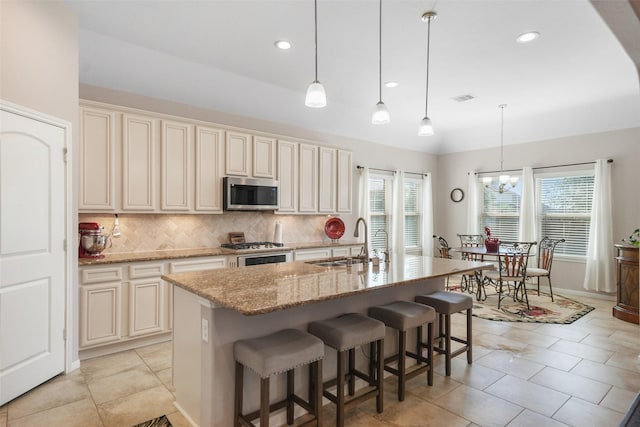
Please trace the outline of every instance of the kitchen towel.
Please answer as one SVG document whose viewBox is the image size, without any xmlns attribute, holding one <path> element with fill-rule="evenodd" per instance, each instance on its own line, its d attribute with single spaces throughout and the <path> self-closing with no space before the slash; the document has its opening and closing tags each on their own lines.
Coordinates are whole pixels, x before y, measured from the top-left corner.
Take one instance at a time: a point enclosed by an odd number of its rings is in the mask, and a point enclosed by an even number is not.
<svg viewBox="0 0 640 427">
<path fill-rule="evenodd" d="M 273 242 L 276 243 L 282 243 L 282 229 L 281 224 L 278 220 L 277 222 L 276 220 L 275 227 L 273 238 Z"/>
</svg>

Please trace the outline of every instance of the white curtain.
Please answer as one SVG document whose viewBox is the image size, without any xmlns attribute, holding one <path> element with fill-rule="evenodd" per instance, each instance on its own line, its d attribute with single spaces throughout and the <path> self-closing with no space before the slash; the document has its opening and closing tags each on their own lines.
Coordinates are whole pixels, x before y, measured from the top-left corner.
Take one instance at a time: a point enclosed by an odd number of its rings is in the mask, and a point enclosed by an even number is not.
<svg viewBox="0 0 640 427">
<path fill-rule="evenodd" d="M 358 216 L 364 218 L 368 224 L 370 223 L 369 212 L 369 168 L 365 166 L 360 169 L 359 191 L 359 195 Z M 371 242 L 370 236 L 367 236 L 367 241 Z"/>
<path fill-rule="evenodd" d="M 466 234 L 482 234 L 481 227 L 479 221 L 481 205 L 481 201 L 482 189 L 481 184 L 477 178 L 475 170 L 468 172 L 467 199 L 467 213 Z"/>
<path fill-rule="evenodd" d="M 422 184 L 422 242 L 422 255 L 429 256 L 433 256 L 433 208 L 432 185 L 431 174 L 423 175 Z"/>
<path fill-rule="evenodd" d="M 597 159 L 595 167 L 594 189 L 586 264 L 585 276 L 583 285 L 584 289 L 592 291 L 611 292 L 616 292 L 614 277 L 615 268 L 614 263 L 612 217 L 611 188 L 611 166 L 606 159 Z"/>
<path fill-rule="evenodd" d="M 391 249 L 394 254 L 404 254 L 405 247 L 404 230 L 404 218 L 405 214 L 404 207 L 404 171 L 396 171 L 394 178 L 394 186 L 392 200 L 392 216 L 391 233 L 392 239 Z"/>
<path fill-rule="evenodd" d="M 519 232 L 519 240 L 528 242 L 537 240 L 536 223 L 535 181 L 534 183 L 533 171 L 531 167 L 524 167 L 523 169 L 521 203 L 520 209 Z"/>
</svg>

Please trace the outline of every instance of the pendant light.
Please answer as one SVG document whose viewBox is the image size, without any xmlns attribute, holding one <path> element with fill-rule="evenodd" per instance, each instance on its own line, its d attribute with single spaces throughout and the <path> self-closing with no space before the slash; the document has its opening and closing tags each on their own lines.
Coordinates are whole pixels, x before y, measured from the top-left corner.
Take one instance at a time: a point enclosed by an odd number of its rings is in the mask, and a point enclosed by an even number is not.
<svg viewBox="0 0 640 427">
<path fill-rule="evenodd" d="M 390 115 L 388 110 L 386 106 L 382 100 L 381 94 L 382 90 L 382 0 L 379 0 L 379 100 L 375 107 L 374 112 L 372 116 L 372 124 L 385 124 L 390 122 Z"/>
<path fill-rule="evenodd" d="M 504 110 L 507 106 L 507 104 L 501 104 L 497 106 L 501 109 L 501 123 L 500 146 L 500 170 L 498 190 L 499 193 L 503 193 L 507 184 L 510 184 L 511 188 L 514 188 L 517 184 L 518 180 L 518 176 L 510 176 L 503 172 L 503 153 L 504 131 Z M 484 177 L 483 182 L 487 188 L 493 179 L 490 177 Z"/>
<path fill-rule="evenodd" d="M 314 0 L 314 17 L 315 39 L 315 79 L 309 86 L 306 93 L 305 105 L 312 108 L 321 108 L 326 106 L 326 97 L 325 90 L 321 83 L 318 80 L 317 41 L 317 0 Z"/>
<path fill-rule="evenodd" d="M 427 22 L 428 26 L 427 37 L 427 56 L 426 81 L 425 104 L 425 115 L 420 124 L 418 135 L 421 136 L 432 136 L 434 133 L 434 131 L 432 123 L 428 116 L 428 100 L 429 78 L 429 68 L 430 46 L 430 29 L 431 21 L 436 18 L 437 14 L 433 11 L 428 11 L 430 12 L 425 12 L 422 16 L 422 20 Z"/>
</svg>

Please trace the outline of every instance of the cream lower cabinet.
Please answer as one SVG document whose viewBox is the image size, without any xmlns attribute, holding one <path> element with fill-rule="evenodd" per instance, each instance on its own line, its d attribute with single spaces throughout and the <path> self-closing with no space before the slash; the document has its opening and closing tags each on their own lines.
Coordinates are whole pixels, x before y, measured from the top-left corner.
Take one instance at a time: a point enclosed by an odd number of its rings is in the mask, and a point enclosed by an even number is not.
<svg viewBox="0 0 640 427">
<path fill-rule="evenodd" d="M 357 256 L 360 252 L 362 245 L 355 245 L 353 246 L 325 247 L 302 249 L 298 249 L 294 251 L 294 261 L 301 261 L 316 260 L 330 258 Z"/>
<path fill-rule="evenodd" d="M 197 257 L 186 259 L 122 263 L 106 265 L 81 266 L 79 270 L 80 284 L 79 288 L 80 300 L 80 337 L 79 348 L 82 358 L 105 354 L 149 344 L 154 339 L 167 339 L 172 329 L 172 285 L 161 279 L 162 274 L 169 272 L 190 271 L 222 268 L 226 266 L 226 257 Z"/>
</svg>

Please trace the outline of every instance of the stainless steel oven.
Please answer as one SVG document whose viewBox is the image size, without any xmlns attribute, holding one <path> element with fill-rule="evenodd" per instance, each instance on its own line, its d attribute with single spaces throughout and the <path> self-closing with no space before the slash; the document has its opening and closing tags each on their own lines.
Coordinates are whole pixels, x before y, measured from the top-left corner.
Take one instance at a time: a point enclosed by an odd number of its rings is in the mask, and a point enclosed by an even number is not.
<svg viewBox="0 0 640 427">
<path fill-rule="evenodd" d="M 292 260 L 292 253 L 289 251 L 282 252 L 278 252 L 256 253 L 244 255 L 239 255 L 237 258 L 238 267 L 240 267 L 256 265 L 273 263 L 288 262 Z"/>
</svg>

